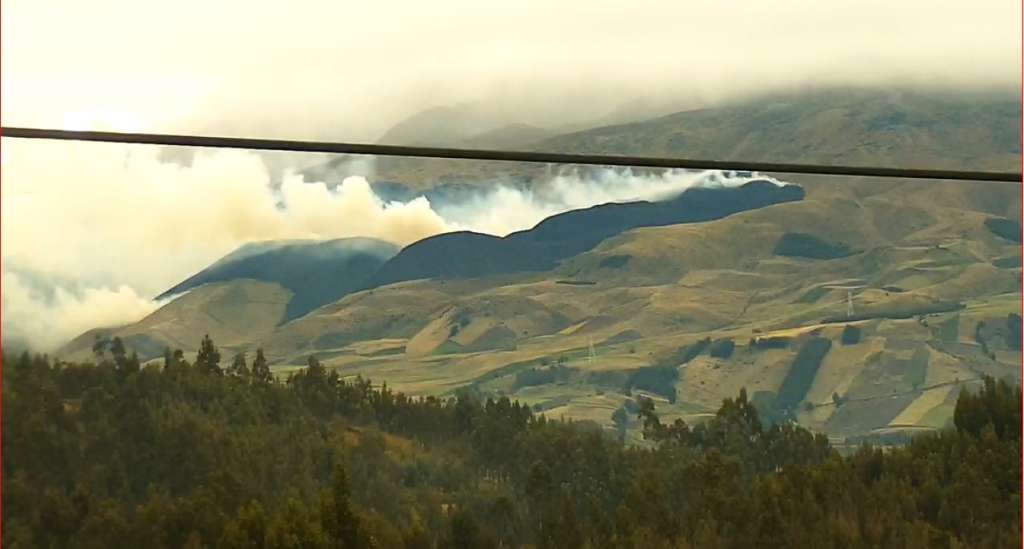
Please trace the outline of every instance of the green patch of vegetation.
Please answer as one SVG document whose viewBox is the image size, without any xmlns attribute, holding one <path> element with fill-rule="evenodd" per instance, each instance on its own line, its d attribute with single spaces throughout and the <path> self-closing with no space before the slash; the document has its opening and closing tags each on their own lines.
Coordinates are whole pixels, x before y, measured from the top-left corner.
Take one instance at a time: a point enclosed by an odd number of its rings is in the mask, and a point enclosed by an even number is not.
<svg viewBox="0 0 1024 549">
<path fill-rule="evenodd" d="M 576 280 L 556 280 L 556 284 L 584 286 L 595 285 L 598 283 L 594 281 Z"/>
<path fill-rule="evenodd" d="M 980 393 L 960 393 L 951 430 L 910 440 L 907 447 L 884 451 L 867 445 L 846 456 L 836 453 L 825 436 L 788 423 L 767 425 L 745 391 L 725 400 L 712 418 L 692 428 L 681 420 L 663 425 L 650 398 L 616 412 L 618 422 L 639 415 L 648 445 L 632 448 L 586 423 L 551 421 L 506 398 L 481 400 L 470 390 L 449 398 L 413 398 L 361 379 L 342 381 L 313 359 L 283 382 L 274 381 L 259 351 L 250 368 L 243 356 L 221 369 L 219 350 L 206 338 L 194 365 L 168 350 L 163 365 L 142 368 L 116 344 L 97 349 L 98 365 L 54 363 L 44 357 L 4 355 L 4 492 L 14 505 L 3 505 L 3 544 L 30 547 L 272 548 L 453 547 L 600 547 L 619 539 L 631 547 L 828 547 L 841 538 L 851 547 L 884 546 L 887 540 L 920 540 L 916 546 L 1015 547 L 1021 544 L 1020 508 L 991 502 L 1020 500 L 1021 389 L 987 378 Z"/>
<path fill-rule="evenodd" d="M 993 234 L 1009 241 L 1020 244 L 1022 241 L 1022 228 L 1020 223 L 1011 219 L 991 217 L 986 219 L 984 223 L 985 227 Z"/>
<path fill-rule="evenodd" d="M 1003 380 L 997 381 L 990 377 L 986 377 L 981 391 L 977 394 L 966 391 L 962 392 L 955 405 L 954 422 L 958 428 L 977 436 L 982 435 L 986 429 L 992 429 L 997 437 L 1016 437 L 1021 434 L 1021 413 L 1013 414 L 1009 411 L 1020 408 L 1021 392 L 1020 387 L 1013 387 Z"/>
<path fill-rule="evenodd" d="M 910 359 L 903 364 L 903 380 L 915 390 L 920 389 L 924 384 L 926 378 L 930 355 L 926 347 L 917 347 Z"/>
<path fill-rule="evenodd" d="M 624 388 L 625 392 L 629 393 L 632 389 L 644 390 L 665 397 L 671 403 L 676 402 L 677 392 L 675 385 L 678 380 L 679 374 L 678 369 L 673 366 L 651 366 L 634 370 L 629 377 Z"/>
<path fill-rule="evenodd" d="M 756 337 L 751 339 L 749 343 L 749 347 L 754 350 L 784 349 L 788 348 L 792 340 L 790 337 L 778 336 L 772 337 Z"/>
<path fill-rule="evenodd" d="M 589 383 L 599 386 L 619 388 L 620 387 L 626 387 L 632 372 L 628 370 L 603 370 L 601 371 L 587 372 L 585 380 Z"/>
<path fill-rule="evenodd" d="M 807 392 L 811 386 L 823 359 L 831 348 L 832 342 L 829 338 L 815 337 L 808 340 L 799 350 L 780 387 L 777 402 L 778 407 L 784 409 L 792 409 L 805 398 Z"/>
<path fill-rule="evenodd" d="M 855 314 L 851 316 L 833 316 L 823 319 L 821 323 L 841 323 L 884 318 L 896 320 L 949 312 L 965 309 L 964 303 L 945 301 L 939 301 L 927 304 L 900 306 L 890 306 L 874 311 Z"/>
<path fill-rule="evenodd" d="M 797 302 L 802 303 L 812 303 L 816 302 L 827 294 L 832 290 L 823 286 L 818 286 L 806 292 L 797 299 Z"/>
<path fill-rule="evenodd" d="M 674 369 L 680 365 L 685 364 L 689 362 L 698 356 L 711 344 L 710 338 L 704 338 L 691 344 L 679 348 L 670 355 L 659 361 L 658 366 L 670 367 Z"/>
<path fill-rule="evenodd" d="M 751 404 L 756 408 L 764 426 L 789 423 L 788 422 L 796 420 L 792 410 L 780 408 L 778 404 L 777 394 L 775 392 L 762 390 L 754 393 L 751 398 Z"/>
<path fill-rule="evenodd" d="M 632 258 L 630 255 L 613 255 L 603 259 L 599 264 L 599 268 L 612 268 L 616 269 L 624 267 Z"/>
<path fill-rule="evenodd" d="M 1022 320 L 1021 316 L 1015 313 L 1009 313 L 1006 321 L 1007 333 L 1006 343 L 1008 347 L 1013 350 L 1021 350 L 1022 346 Z"/>
<path fill-rule="evenodd" d="M 986 329 L 986 323 L 982 320 L 975 325 L 974 337 L 975 341 L 980 347 L 983 354 L 993 359 L 995 358 L 994 352 L 988 347 L 988 340 L 985 333 Z"/>
<path fill-rule="evenodd" d="M 599 344 L 601 346 L 618 344 L 636 340 L 642 338 L 642 334 L 635 330 L 629 329 L 618 333 L 606 339 Z"/>
<path fill-rule="evenodd" d="M 959 337 L 960 314 L 950 316 L 950 318 L 938 324 L 937 336 L 942 341 L 948 343 L 955 343 Z"/>
<path fill-rule="evenodd" d="M 774 250 L 775 255 L 825 260 L 845 257 L 856 253 L 844 244 L 836 244 L 828 242 L 810 234 L 802 233 L 788 232 L 781 237 Z"/>
<path fill-rule="evenodd" d="M 372 357 L 376 357 L 398 355 L 406 353 L 406 347 L 402 345 L 398 346 L 380 349 L 372 352 L 366 353 L 365 356 Z"/>
<path fill-rule="evenodd" d="M 1022 258 L 1019 256 L 1011 256 L 999 258 L 992 261 L 993 265 L 999 268 L 1006 269 L 1017 269 L 1022 267 Z"/>
<path fill-rule="evenodd" d="M 448 338 L 456 337 L 461 330 L 470 324 L 470 320 L 469 316 L 462 315 L 450 326 Z"/>
<path fill-rule="evenodd" d="M 853 345 L 859 343 L 861 339 L 861 328 L 853 325 L 846 325 L 843 329 L 840 340 L 843 345 Z"/>
<path fill-rule="evenodd" d="M 544 368 L 532 368 L 520 371 L 515 374 L 515 379 L 514 386 L 517 390 L 524 387 L 536 386 L 559 382 L 568 380 L 575 370 L 572 368 L 556 364 L 556 365 Z"/>
<path fill-rule="evenodd" d="M 446 340 L 435 348 L 432 354 L 436 355 L 457 354 L 465 352 L 466 350 L 464 346 L 456 342 L 450 340 Z"/>
<path fill-rule="evenodd" d="M 714 358 L 727 359 L 731 357 L 735 349 L 735 342 L 731 339 L 721 339 L 713 342 L 709 348 L 709 355 Z"/>
</svg>

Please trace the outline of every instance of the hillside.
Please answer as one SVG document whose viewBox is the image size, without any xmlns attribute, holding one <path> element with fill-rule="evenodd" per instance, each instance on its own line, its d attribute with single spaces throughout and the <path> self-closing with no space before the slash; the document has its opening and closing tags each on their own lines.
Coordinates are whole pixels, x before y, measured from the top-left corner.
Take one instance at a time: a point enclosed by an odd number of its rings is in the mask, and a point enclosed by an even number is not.
<svg viewBox="0 0 1024 549">
<path fill-rule="evenodd" d="M 468 234 L 443 235 L 464 242 L 419 255 L 404 253 L 413 267 L 436 265 L 443 270 L 420 273 L 428 278 L 381 285 L 351 294 L 277 327 L 274 321 L 247 342 L 228 338 L 223 344 L 233 352 L 262 347 L 279 373 L 288 374 L 313 355 L 344 376 L 363 375 L 410 393 L 444 395 L 462 387 L 518 399 L 551 416 L 590 420 L 611 429 L 616 409 L 633 406 L 637 392 L 655 399 L 666 417 L 700 421 L 726 397 L 745 387 L 766 416 L 791 419 L 841 440 L 939 428 L 949 421 L 957 393 L 986 375 L 1020 380 L 1019 325 L 1021 270 L 1019 238 L 1006 227 L 1020 227 L 1020 187 L 1012 184 L 850 179 L 840 183 L 808 176 L 794 179 L 806 192 L 806 197 L 704 221 L 625 230 L 583 251 L 577 250 L 556 265 L 515 273 L 523 259 L 538 260 L 529 250 L 504 250 L 487 260 L 485 251 L 501 238 Z M 550 219 L 523 235 L 543 236 L 568 217 Z M 120 330 L 122 334 L 150 333 L 158 323 L 151 320 Z M 202 335 L 193 330 L 181 348 L 192 349 Z M 634 421 L 624 431 L 635 440 L 641 427 Z M 572 224 L 545 235 L 571 236 Z M 188 308 L 175 322 L 189 323 Z M 185 296 L 202 296 L 203 286 Z M 522 234 L 512 242 L 529 242 Z"/>
<path fill-rule="evenodd" d="M 976 93 L 877 89 L 822 89 L 764 96 L 627 123 L 583 129 L 526 142 L 508 141 L 510 148 L 552 152 L 673 156 L 684 158 L 974 170 L 1018 171 L 1021 160 L 1021 105 L 1017 94 L 997 92 Z M 491 184 L 496 180 L 531 183 L 547 176 L 544 165 L 402 158 L 382 158 L 377 161 L 377 177 L 420 192 L 444 183 L 472 185 Z M 429 132 L 421 135 L 419 145 L 487 147 L 494 140 L 470 141 L 459 123 L 432 118 Z M 306 172 L 311 178 L 323 177 L 346 160 L 342 158 Z"/>
<path fill-rule="evenodd" d="M 199 340 L 208 333 L 226 349 L 242 349 L 270 334 L 285 318 L 287 307 L 293 296 L 291 291 L 276 283 L 244 279 L 206 283 L 191 290 L 163 306 L 137 323 L 120 327 L 94 330 L 77 337 L 57 351 L 57 355 L 70 360 L 85 360 L 91 358 L 93 344 L 97 337 L 104 338 L 120 337 L 128 348 L 137 352 L 143 361 L 163 356 L 165 348 L 181 349 L 194 353 Z"/>
<path fill-rule="evenodd" d="M 165 299 L 203 285 L 240 279 L 252 279 L 278 284 L 293 294 L 287 305 L 283 320 L 287 321 L 301 316 L 318 307 L 334 301 L 360 287 L 385 262 L 398 252 L 398 247 L 386 242 L 367 238 L 347 238 L 325 241 L 274 241 L 247 244 L 208 267 L 162 293 L 157 299 Z"/>
<path fill-rule="evenodd" d="M 1013 171 L 1019 169 L 1021 156 L 1021 104 L 1015 95 L 922 92 L 894 90 L 824 90 L 771 96 L 716 107 L 683 112 L 634 123 L 591 129 L 550 138 L 534 144 L 533 149 L 564 152 L 650 155 L 708 159 L 945 169 Z"/>
<path fill-rule="evenodd" d="M 423 278 L 475 277 L 529 271 L 539 271 L 553 268 L 562 260 L 590 249 L 605 239 L 634 228 L 706 221 L 773 204 L 801 199 L 804 193 L 798 186 L 778 186 L 766 180 L 755 180 L 735 188 L 698 188 L 688 189 L 675 198 L 660 202 L 609 203 L 585 209 L 568 211 L 545 219 L 532 228 L 500 238 L 487 235 L 463 232 L 438 235 L 409 245 L 386 263 L 370 279 L 365 288 L 372 288 L 392 283 Z"/>
</svg>

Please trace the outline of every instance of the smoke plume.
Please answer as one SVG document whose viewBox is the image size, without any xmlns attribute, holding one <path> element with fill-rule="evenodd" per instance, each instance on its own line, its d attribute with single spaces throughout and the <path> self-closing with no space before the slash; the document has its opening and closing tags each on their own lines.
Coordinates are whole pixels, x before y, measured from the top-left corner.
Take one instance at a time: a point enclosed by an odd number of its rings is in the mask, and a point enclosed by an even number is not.
<svg viewBox="0 0 1024 549">
<path fill-rule="evenodd" d="M 525 190 L 497 180 L 480 185 L 481 192 L 458 201 L 433 203 L 421 196 L 404 202 L 381 200 L 363 175 L 330 174 L 325 181 L 308 181 L 292 171 L 276 182 L 257 153 L 228 150 L 196 153 L 186 165 L 168 160 L 158 147 L 83 143 L 4 140 L 3 149 L 4 183 L 0 199 L 3 275 L 3 325 L 5 336 L 24 338 L 40 349 L 49 349 L 89 328 L 137 321 L 157 306 L 148 299 L 248 242 L 300 238 L 326 239 L 354 236 L 372 237 L 403 245 L 447 231 L 470 230 L 498 235 L 529 228 L 549 215 L 608 202 L 663 199 L 696 185 L 727 185 L 743 183 L 751 177 L 677 171 L 638 175 L 628 170 L 566 170 Z M 352 164 L 353 171 L 369 173 L 369 163 Z"/>
</svg>

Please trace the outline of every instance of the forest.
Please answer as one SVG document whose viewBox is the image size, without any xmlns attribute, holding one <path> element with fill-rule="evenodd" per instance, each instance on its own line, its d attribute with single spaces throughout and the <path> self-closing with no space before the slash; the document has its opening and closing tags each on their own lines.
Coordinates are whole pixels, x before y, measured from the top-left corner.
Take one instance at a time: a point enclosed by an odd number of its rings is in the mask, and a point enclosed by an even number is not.
<svg viewBox="0 0 1024 549">
<path fill-rule="evenodd" d="M 663 423 L 652 400 L 642 398 L 633 413 L 644 426 L 644 445 L 625 445 L 611 432 L 535 414 L 527 405 L 463 391 L 451 398 L 411 397 L 361 378 L 343 379 L 310 356 L 307 367 L 281 380 L 273 375 L 262 352 L 223 358 L 215 343 L 206 337 L 194 362 L 168 349 L 162 361 L 144 365 L 118 340 L 96 343 L 94 364 L 71 364 L 31 355 L 3 356 L 3 546 L 14 548 L 418 548 L 730 548 L 1021 547 L 1021 389 L 987 377 L 978 390 L 961 392 L 950 429 L 917 436 L 904 447 L 863 446 L 844 456 L 831 447 L 825 437 L 789 423 L 770 424 L 742 392 L 724 401 L 714 417 L 700 424 Z"/>
</svg>

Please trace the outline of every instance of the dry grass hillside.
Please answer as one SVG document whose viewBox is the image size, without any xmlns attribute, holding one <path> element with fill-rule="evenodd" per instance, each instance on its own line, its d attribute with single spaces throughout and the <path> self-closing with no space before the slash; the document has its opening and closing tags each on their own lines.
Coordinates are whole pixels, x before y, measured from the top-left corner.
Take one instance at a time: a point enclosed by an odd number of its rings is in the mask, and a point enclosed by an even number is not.
<svg viewBox="0 0 1024 549">
<path fill-rule="evenodd" d="M 744 386 L 767 414 L 790 419 L 838 438 L 940 428 L 950 419 L 957 392 L 984 374 L 1020 379 L 1020 339 L 1013 340 L 1010 315 L 1021 311 L 1021 245 L 991 230 L 989 219 L 1004 218 L 1020 223 L 1020 186 L 1010 184 L 792 177 L 807 189 L 806 200 L 748 211 L 710 222 L 638 229 L 621 234 L 547 272 L 471 279 L 410 281 L 359 292 L 277 327 L 286 293 L 274 285 L 246 282 L 201 287 L 137 324 L 116 333 L 189 348 L 208 330 L 218 343 L 233 350 L 263 348 L 281 375 L 301 366 L 310 354 L 345 376 L 362 375 L 411 393 L 444 395 L 464 387 L 517 398 L 550 415 L 592 420 L 612 429 L 612 413 L 620 407 L 633 408 L 637 393 L 655 398 L 662 415 L 699 421 Z M 624 435 L 635 439 L 639 426 L 630 419 Z"/>
</svg>

